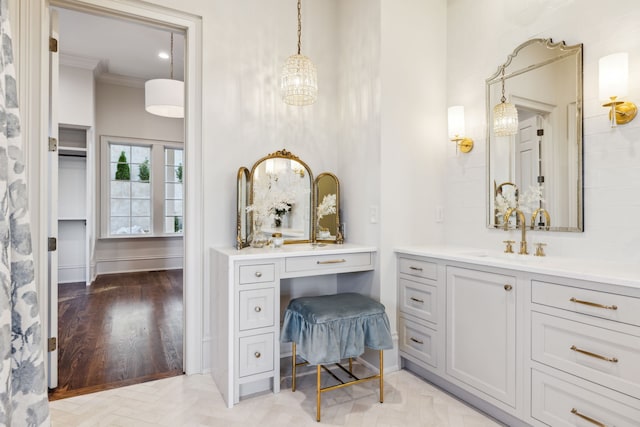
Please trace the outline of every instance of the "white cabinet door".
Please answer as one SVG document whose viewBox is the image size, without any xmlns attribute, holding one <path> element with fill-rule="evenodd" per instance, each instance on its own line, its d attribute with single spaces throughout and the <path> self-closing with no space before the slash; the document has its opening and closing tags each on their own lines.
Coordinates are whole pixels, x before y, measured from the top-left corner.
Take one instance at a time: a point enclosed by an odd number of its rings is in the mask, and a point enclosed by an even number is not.
<svg viewBox="0 0 640 427">
<path fill-rule="evenodd" d="M 451 376 L 469 386 L 469 391 L 478 390 L 510 406 L 515 407 L 516 377 L 515 373 L 516 351 L 516 299 L 515 277 L 456 267 L 447 267 L 447 274 L 446 371 Z"/>
</svg>

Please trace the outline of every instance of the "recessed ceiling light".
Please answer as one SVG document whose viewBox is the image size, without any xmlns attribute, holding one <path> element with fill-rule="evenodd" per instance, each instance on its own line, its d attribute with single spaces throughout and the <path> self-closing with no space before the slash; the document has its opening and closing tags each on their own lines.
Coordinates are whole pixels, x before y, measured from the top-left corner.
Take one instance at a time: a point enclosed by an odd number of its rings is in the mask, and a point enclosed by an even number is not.
<svg viewBox="0 0 640 427">
<path fill-rule="evenodd" d="M 158 53 L 158 57 L 162 59 L 169 59 L 170 57 L 169 53 L 162 51 Z"/>
</svg>

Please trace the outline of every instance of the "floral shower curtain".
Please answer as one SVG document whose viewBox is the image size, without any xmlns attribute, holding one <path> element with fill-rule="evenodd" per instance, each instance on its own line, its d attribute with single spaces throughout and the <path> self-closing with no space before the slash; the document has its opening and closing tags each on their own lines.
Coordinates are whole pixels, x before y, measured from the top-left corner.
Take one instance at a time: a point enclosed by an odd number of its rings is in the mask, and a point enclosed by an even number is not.
<svg viewBox="0 0 640 427">
<path fill-rule="evenodd" d="M 17 88 L 13 61 L 12 42 L 9 21 L 8 0 L 0 0 L 0 426 L 15 427 L 48 425 L 50 421 L 44 367 L 44 356 L 42 350 L 42 326 L 40 322 L 31 240 L 27 193 L 17 97 Z"/>
</svg>

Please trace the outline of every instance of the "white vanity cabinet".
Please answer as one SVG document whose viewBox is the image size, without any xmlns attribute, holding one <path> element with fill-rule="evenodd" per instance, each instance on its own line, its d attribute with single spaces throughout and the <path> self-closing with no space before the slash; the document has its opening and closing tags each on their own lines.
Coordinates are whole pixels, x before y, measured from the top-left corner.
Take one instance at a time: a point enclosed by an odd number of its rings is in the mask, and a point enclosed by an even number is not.
<svg viewBox="0 0 640 427">
<path fill-rule="evenodd" d="M 516 397 L 516 280 L 513 276 L 488 272 L 475 268 L 465 268 L 446 266 L 446 374 L 515 409 Z"/>
<path fill-rule="evenodd" d="M 510 426 L 571 427 L 597 426 L 640 427 L 640 267 L 576 262 L 572 260 L 537 259 L 531 256 L 484 255 L 480 252 L 424 248 L 403 248 L 397 250 L 400 342 L 399 354 L 405 366 Z M 425 289 L 438 297 L 436 306 L 426 311 L 416 306 L 411 297 L 427 301 L 418 292 Z M 428 342 L 422 337 L 433 337 L 434 346 L 439 347 L 433 359 L 422 357 L 423 350 L 412 339 Z M 421 262 L 429 266 L 428 278 L 409 267 L 421 268 Z"/>
<path fill-rule="evenodd" d="M 287 305 L 286 298 L 281 293 L 281 279 L 290 279 L 287 288 L 295 287 L 295 278 L 325 275 L 342 275 L 340 279 L 348 289 L 349 278 L 345 278 L 344 274 L 374 270 L 376 248 L 350 244 L 325 246 L 313 248 L 309 245 L 297 244 L 275 249 L 269 248 L 253 249 L 210 249 L 211 280 L 211 373 L 228 407 L 233 407 L 243 397 L 269 389 L 277 394 L 280 386 L 280 346 L 281 308 Z M 335 292 L 335 289 L 324 289 L 320 286 L 311 290 L 319 295 Z M 308 287 L 309 279 L 305 279 L 303 288 L 303 292 L 311 292 Z"/>
</svg>

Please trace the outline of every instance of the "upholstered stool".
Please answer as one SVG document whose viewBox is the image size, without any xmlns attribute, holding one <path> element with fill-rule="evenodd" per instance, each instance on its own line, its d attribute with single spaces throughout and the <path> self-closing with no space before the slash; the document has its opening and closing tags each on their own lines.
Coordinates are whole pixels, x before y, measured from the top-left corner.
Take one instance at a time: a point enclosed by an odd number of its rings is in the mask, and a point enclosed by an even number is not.
<svg viewBox="0 0 640 427">
<path fill-rule="evenodd" d="M 317 421 L 320 421 L 321 405 L 321 393 L 339 388 L 372 380 L 379 380 L 380 403 L 384 401 L 383 368 L 383 350 L 393 348 L 388 318 L 383 305 L 365 296 L 354 293 L 298 298 L 291 300 L 285 312 L 281 338 L 282 343 L 292 342 L 292 392 L 296 387 L 296 367 L 302 365 L 317 365 Z M 359 356 L 364 352 L 365 347 L 379 351 L 379 373 L 362 379 L 355 377 L 352 372 L 352 358 Z M 345 383 L 323 365 L 334 363 L 354 379 Z M 340 382 L 338 385 L 321 388 L 321 367 Z M 339 361 L 349 358 L 349 369 L 344 368 Z M 297 351 L 306 362 L 297 364 Z"/>
</svg>

